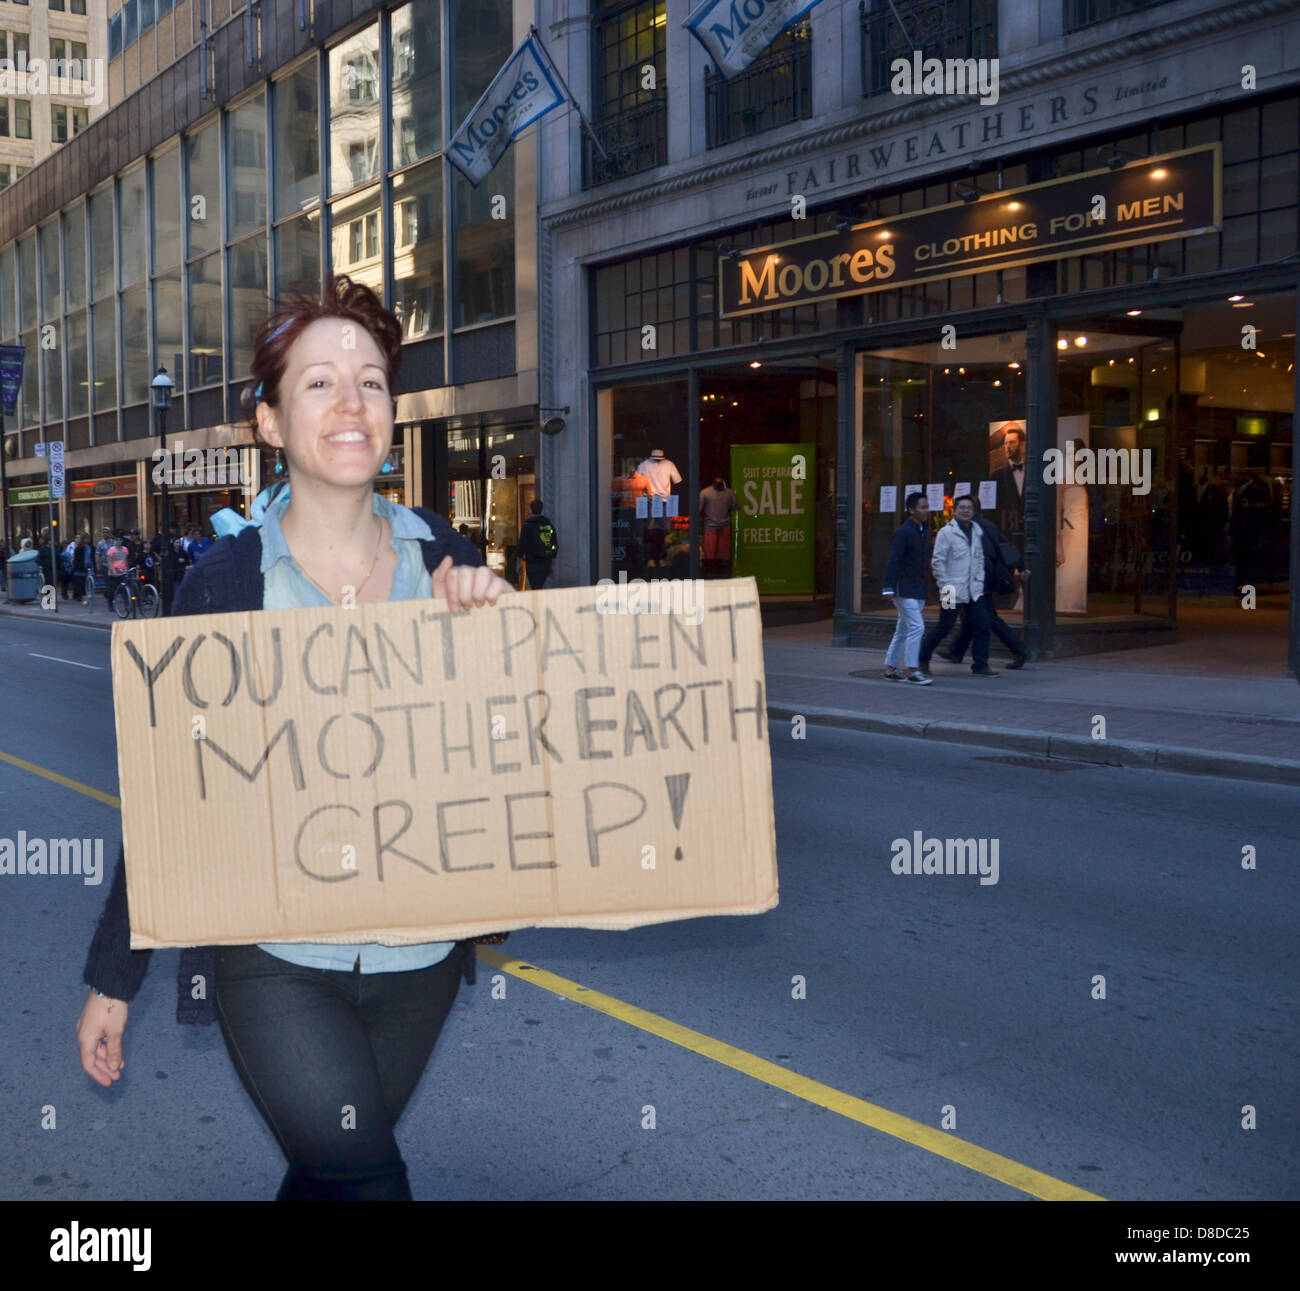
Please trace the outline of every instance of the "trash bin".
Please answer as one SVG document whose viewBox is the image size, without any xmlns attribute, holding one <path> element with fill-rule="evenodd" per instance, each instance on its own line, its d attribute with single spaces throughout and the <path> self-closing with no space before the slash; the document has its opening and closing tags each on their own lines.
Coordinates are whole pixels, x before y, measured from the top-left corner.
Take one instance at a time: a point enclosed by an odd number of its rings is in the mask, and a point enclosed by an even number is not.
<svg viewBox="0 0 1300 1291">
<path fill-rule="evenodd" d="M 43 572 L 39 563 L 37 550 L 29 550 L 17 554 L 9 559 L 6 564 L 8 583 L 8 598 L 10 602 L 31 601 L 39 599 L 43 578 Z"/>
</svg>

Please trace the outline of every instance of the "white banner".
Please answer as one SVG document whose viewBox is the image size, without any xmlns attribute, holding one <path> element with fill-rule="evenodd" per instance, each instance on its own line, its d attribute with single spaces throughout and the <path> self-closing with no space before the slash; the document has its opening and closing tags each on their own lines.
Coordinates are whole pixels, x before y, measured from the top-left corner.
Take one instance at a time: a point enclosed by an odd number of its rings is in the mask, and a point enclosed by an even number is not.
<svg viewBox="0 0 1300 1291">
<path fill-rule="evenodd" d="M 722 75 L 729 78 L 742 71 L 755 61 L 781 32 L 807 14 L 820 0 L 706 0 L 683 24 L 707 49 Z"/>
<path fill-rule="evenodd" d="M 530 34 L 515 50 L 450 141 L 446 153 L 447 158 L 475 187 L 487 176 L 504 154 L 510 142 L 531 124 L 565 101 L 565 97 L 549 71 L 538 44 Z"/>
</svg>

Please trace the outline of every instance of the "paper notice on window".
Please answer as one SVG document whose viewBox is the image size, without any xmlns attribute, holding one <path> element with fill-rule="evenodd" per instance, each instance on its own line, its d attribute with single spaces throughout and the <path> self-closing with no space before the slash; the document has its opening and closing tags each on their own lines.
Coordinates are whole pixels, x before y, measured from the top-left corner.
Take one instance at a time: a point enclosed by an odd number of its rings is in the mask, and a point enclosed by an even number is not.
<svg viewBox="0 0 1300 1291">
<path fill-rule="evenodd" d="M 879 509 L 882 514 L 892 514 L 897 512 L 897 486 L 881 486 Z"/>
<path fill-rule="evenodd" d="M 997 481 L 987 480 L 979 484 L 978 494 L 980 505 L 983 510 L 995 509 L 997 505 Z"/>
<path fill-rule="evenodd" d="M 941 512 L 944 507 L 944 485 L 940 483 L 932 483 L 927 485 L 925 490 L 929 507 L 932 512 Z"/>
<path fill-rule="evenodd" d="M 635 500 L 635 512 L 636 518 L 643 519 L 648 518 L 649 512 L 649 499 L 645 496 L 638 496 Z"/>
<path fill-rule="evenodd" d="M 906 507 L 906 499 L 915 493 L 925 494 L 925 489 L 920 483 L 916 484 L 908 484 L 905 489 L 903 500 L 904 507 Z"/>
<path fill-rule="evenodd" d="M 665 509 L 665 514 L 670 517 L 675 517 L 679 515 L 679 499 L 677 495 L 671 495 L 664 499 Z"/>
<path fill-rule="evenodd" d="M 968 481 L 955 484 L 954 500 L 963 496 L 971 494 L 971 485 Z"/>
</svg>

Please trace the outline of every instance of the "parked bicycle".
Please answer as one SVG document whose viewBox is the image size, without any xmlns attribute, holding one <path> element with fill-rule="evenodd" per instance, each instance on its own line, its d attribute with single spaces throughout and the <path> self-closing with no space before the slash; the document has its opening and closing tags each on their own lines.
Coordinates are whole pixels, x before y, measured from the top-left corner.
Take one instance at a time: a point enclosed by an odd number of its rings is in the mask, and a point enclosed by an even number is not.
<svg viewBox="0 0 1300 1291">
<path fill-rule="evenodd" d="M 145 580 L 139 567 L 133 565 L 127 571 L 114 597 L 113 608 L 121 619 L 133 617 L 153 618 L 158 616 L 161 606 L 161 597 L 157 588 Z"/>
</svg>

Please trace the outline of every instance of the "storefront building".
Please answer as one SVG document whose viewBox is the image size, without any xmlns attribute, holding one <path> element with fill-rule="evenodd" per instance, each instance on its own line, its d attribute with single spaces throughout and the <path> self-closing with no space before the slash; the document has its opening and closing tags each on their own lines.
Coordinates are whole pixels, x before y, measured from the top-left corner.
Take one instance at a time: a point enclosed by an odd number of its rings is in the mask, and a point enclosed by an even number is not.
<svg viewBox="0 0 1300 1291">
<path fill-rule="evenodd" d="M 26 347 L 21 395 L 2 440 L 10 543 L 50 527 L 44 443 L 64 442 L 68 495 L 52 505 L 57 542 L 109 525 L 161 532 L 164 479 L 173 536 L 226 507 L 246 510 L 267 479 L 241 410 L 257 327 L 276 300 L 295 288 L 318 293 L 326 271 L 343 272 L 372 286 L 402 321 L 405 342 L 393 448 L 375 485 L 394 501 L 440 510 L 482 544 L 489 563 L 504 571 L 527 503 L 535 493 L 538 449 L 535 144 L 524 138 L 476 189 L 443 159 L 445 140 L 483 92 L 533 19 L 532 5 L 504 0 L 422 0 L 389 6 L 308 6 L 275 0 L 203 34 L 202 50 L 162 68 L 123 102 L 0 197 L 0 342 Z M 167 460 L 149 387 L 160 366 L 174 383 L 166 424 Z"/>
<path fill-rule="evenodd" d="M 738 494 L 729 570 L 757 576 L 766 618 L 831 616 L 834 641 L 845 645 L 887 640 L 895 620 L 881 580 L 907 493 L 926 492 L 936 513 L 969 490 L 1024 553 L 1031 572 L 1027 600 L 1002 611 L 1046 655 L 1103 650 L 1220 630 L 1230 610 L 1255 606 L 1251 629 L 1268 635 L 1280 671 L 1300 639 L 1289 592 L 1298 567 L 1292 508 L 1300 189 L 1300 20 L 1291 4 L 1011 2 L 945 6 L 947 27 L 923 21 L 935 5 L 817 5 L 745 73 L 723 84 L 682 24 L 684 4 L 570 5 L 566 77 L 593 86 L 591 133 L 557 123 L 543 128 L 542 318 L 584 320 L 542 334 L 542 398 L 576 410 L 552 457 L 565 516 L 587 539 L 570 579 L 728 573 L 704 558 L 700 491 L 721 475 Z M 890 92 L 890 62 L 914 53 L 902 31 L 925 32 L 924 57 L 999 57 L 997 100 Z M 671 499 L 642 484 L 656 448 L 678 469 Z M 648 63 L 656 77 L 624 74 Z"/>
</svg>

